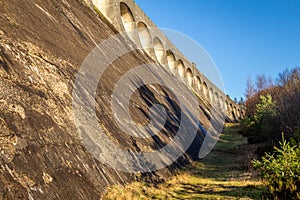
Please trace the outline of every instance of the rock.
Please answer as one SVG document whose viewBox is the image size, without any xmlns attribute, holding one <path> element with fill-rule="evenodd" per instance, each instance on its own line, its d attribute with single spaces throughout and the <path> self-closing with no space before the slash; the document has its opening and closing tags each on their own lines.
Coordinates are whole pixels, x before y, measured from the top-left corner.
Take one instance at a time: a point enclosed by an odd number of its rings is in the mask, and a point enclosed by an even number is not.
<svg viewBox="0 0 300 200">
<path fill-rule="evenodd" d="M 43 176 L 42 177 L 44 181 L 45 184 L 48 184 L 52 182 L 53 180 L 53 178 L 48 174 L 44 172 L 43 171 Z"/>
</svg>

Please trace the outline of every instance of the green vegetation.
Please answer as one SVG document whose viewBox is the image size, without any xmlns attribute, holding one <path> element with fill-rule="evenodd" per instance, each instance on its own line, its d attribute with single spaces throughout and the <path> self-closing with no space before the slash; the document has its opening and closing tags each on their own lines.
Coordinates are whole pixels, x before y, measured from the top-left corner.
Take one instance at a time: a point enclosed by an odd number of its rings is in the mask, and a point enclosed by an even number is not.
<svg viewBox="0 0 300 200">
<path fill-rule="evenodd" d="M 246 93 L 247 99 L 245 105 L 247 109 L 247 115 L 242 124 L 242 133 L 248 137 L 250 143 L 265 143 L 267 142 L 272 143 L 272 147 L 281 140 L 281 133 L 284 132 L 287 140 L 294 139 L 296 143 L 300 141 L 299 133 L 300 127 L 300 67 L 290 70 L 286 70 L 278 75 L 276 84 L 269 80 L 268 82 L 264 75 L 257 76 L 256 89 L 252 82 L 248 79 Z"/>
<path fill-rule="evenodd" d="M 299 148 L 300 136 L 299 137 L 300 124 L 300 68 L 296 68 L 291 70 L 286 70 L 278 75 L 277 84 L 267 84 L 265 76 L 261 75 L 257 77 L 256 89 L 248 79 L 247 86 L 247 100 L 245 104 L 247 108 L 247 117 L 242 121 L 240 130 L 242 134 L 248 138 L 249 143 L 260 145 L 257 152 L 261 160 L 254 160 L 253 165 L 259 172 L 259 174 L 267 184 L 271 198 L 274 199 L 300 199 L 300 152 Z M 286 139 L 279 140 L 284 132 Z M 280 147 L 275 147 L 279 143 Z"/>
<path fill-rule="evenodd" d="M 273 199 L 300 199 L 300 147 L 294 146 L 293 147 L 283 138 L 279 148 L 274 147 L 275 154 L 271 154 L 267 153 L 266 155 L 262 157 L 262 161 L 257 160 L 253 160 L 254 167 L 258 169 L 260 175 L 267 183 L 268 187 Z"/>
<path fill-rule="evenodd" d="M 264 96 L 260 94 L 260 100 L 256 105 L 256 109 L 254 114 L 252 118 L 248 117 L 244 118 L 241 123 L 241 132 L 242 132 L 244 136 L 248 138 L 248 142 L 252 144 L 264 142 L 265 144 L 263 151 L 264 150 L 268 149 L 270 151 L 274 144 L 274 136 L 270 138 L 270 134 L 271 136 L 273 131 L 278 129 L 278 127 L 274 127 L 278 124 L 276 109 L 276 105 L 273 100 L 271 94 L 268 94 Z"/>
<path fill-rule="evenodd" d="M 253 177 L 250 161 L 253 159 L 255 147 L 254 145 L 248 145 L 247 140 L 238 133 L 238 125 L 234 124 L 227 124 L 225 129 L 219 141 L 211 153 L 207 157 L 202 160 L 197 162 L 181 171 L 178 175 L 163 183 L 157 185 L 153 185 L 139 182 L 135 182 L 125 186 L 115 186 L 111 188 L 104 197 L 104 199 L 122 199 L 126 200 L 135 199 L 204 199 L 261 199 L 264 194 L 266 189 L 262 183 L 254 178 Z"/>
</svg>

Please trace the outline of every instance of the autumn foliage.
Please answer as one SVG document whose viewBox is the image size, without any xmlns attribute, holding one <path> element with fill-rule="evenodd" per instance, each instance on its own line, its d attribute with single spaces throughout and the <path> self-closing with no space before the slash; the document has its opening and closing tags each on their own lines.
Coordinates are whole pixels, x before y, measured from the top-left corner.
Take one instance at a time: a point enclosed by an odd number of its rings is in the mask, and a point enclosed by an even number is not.
<svg viewBox="0 0 300 200">
<path fill-rule="evenodd" d="M 280 141 L 282 132 L 284 132 L 285 136 L 288 140 L 292 139 L 293 140 L 299 141 L 300 119 L 300 67 L 290 70 L 286 70 L 278 75 L 275 84 L 262 76 L 259 77 L 255 84 L 248 80 L 246 93 L 247 99 L 245 104 L 247 108 L 247 116 L 242 123 L 242 133 L 247 136 L 250 143 L 265 143 L 272 147 Z"/>
<path fill-rule="evenodd" d="M 247 116 L 241 121 L 241 133 L 248 138 L 248 142 L 254 144 L 258 144 L 257 154 L 261 156 L 261 160 L 254 160 L 253 165 L 258 171 L 261 177 L 267 184 L 272 199 L 300 199 L 300 159 L 299 161 L 300 152 L 299 146 L 300 138 L 300 67 L 290 70 L 286 70 L 278 75 L 277 79 L 275 84 L 269 81 L 263 76 L 258 76 L 255 85 L 250 78 L 247 82 L 247 88 L 246 93 L 247 99 L 245 103 L 247 110 Z M 280 138 L 284 135 L 284 139 Z"/>
</svg>

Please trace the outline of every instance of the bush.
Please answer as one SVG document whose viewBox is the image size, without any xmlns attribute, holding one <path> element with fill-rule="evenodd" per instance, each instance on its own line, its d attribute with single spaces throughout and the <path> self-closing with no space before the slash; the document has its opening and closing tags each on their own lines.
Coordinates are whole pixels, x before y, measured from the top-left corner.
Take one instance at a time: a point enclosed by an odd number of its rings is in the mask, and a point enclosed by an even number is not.
<svg viewBox="0 0 300 200">
<path fill-rule="evenodd" d="M 247 125 L 242 127 L 242 132 L 244 136 L 248 137 L 248 141 L 251 143 L 263 143 L 272 148 L 277 142 L 281 140 L 281 133 L 284 132 L 287 140 L 294 140 L 299 143 L 300 141 L 300 73 L 300 67 L 296 67 L 296 68 L 284 71 L 278 75 L 276 85 L 269 81 L 271 84 L 266 84 L 267 82 L 265 76 L 258 76 L 256 83 L 258 83 L 255 88 L 253 83 L 250 78 L 247 82 L 247 89 L 246 91 L 247 99 L 245 104 L 247 109 L 247 115 L 251 121 L 241 125 Z"/>
<path fill-rule="evenodd" d="M 300 150 L 299 146 L 292 146 L 283 137 L 279 148 L 274 147 L 274 154 L 267 153 L 263 156 L 261 161 L 257 160 L 252 161 L 253 165 L 258 171 L 261 178 L 266 181 L 268 188 L 270 193 L 274 199 L 284 199 L 288 200 L 293 199 L 300 199 L 300 160 L 299 162 L 300 154 Z"/>
<path fill-rule="evenodd" d="M 276 135 L 273 134 L 277 132 L 278 132 L 278 123 L 276 110 L 275 108 L 276 104 L 273 100 L 271 94 L 267 94 L 264 96 L 265 95 L 260 95 L 260 102 L 258 102 L 256 106 L 256 110 L 253 117 L 245 117 L 241 122 L 241 130 L 240 130 L 243 135 L 243 136 L 247 137 L 250 144 L 259 143 L 272 144 L 271 148 L 273 145 L 273 140 L 277 141 L 276 140 Z M 280 137 L 279 135 L 279 139 L 280 141 Z"/>
</svg>

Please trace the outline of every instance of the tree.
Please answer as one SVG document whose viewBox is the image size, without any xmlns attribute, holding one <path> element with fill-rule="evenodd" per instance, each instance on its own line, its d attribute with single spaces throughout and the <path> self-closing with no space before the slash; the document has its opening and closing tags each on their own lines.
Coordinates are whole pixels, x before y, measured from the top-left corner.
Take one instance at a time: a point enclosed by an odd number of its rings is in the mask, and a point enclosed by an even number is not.
<svg viewBox="0 0 300 200">
<path fill-rule="evenodd" d="M 275 111 L 274 106 L 275 108 L 275 103 L 273 101 L 271 94 L 267 94 L 266 96 L 261 95 L 260 98 L 261 102 L 256 105 L 256 112 L 254 116 L 254 120 L 257 122 L 261 122 L 263 118 L 267 116 L 268 115 L 275 115 Z"/>
<path fill-rule="evenodd" d="M 244 105 L 245 103 L 245 101 L 243 97 L 241 97 L 238 103 L 240 105 Z"/>
<path fill-rule="evenodd" d="M 270 77 L 267 85 L 264 80 L 266 80 L 264 75 L 259 76 L 255 84 L 261 89 L 257 90 L 255 94 L 251 95 L 246 101 L 245 105 L 247 109 L 247 115 L 248 119 L 246 120 L 244 125 L 246 125 L 244 131 L 246 136 L 254 143 L 263 141 L 265 143 L 271 143 L 268 145 L 272 145 L 280 140 L 281 133 L 284 132 L 288 140 L 300 141 L 300 72 L 300 68 L 299 67 L 289 70 L 285 70 L 277 76 L 277 83 L 270 82 Z M 251 86 L 251 81 L 248 79 L 246 84 Z M 249 86 L 246 92 L 251 91 Z"/>
<path fill-rule="evenodd" d="M 256 92 L 256 90 L 254 86 L 254 84 L 251 78 L 252 77 L 248 77 L 246 84 L 246 94 L 245 92 L 246 99 L 248 99 L 252 97 Z"/>
<path fill-rule="evenodd" d="M 252 161 L 254 167 L 259 170 L 259 175 L 266 181 L 268 188 L 272 196 L 272 199 L 282 199 L 286 200 L 295 199 L 300 199 L 300 194 L 299 190 L 300 186 L 300 163 L 299 159 L 300 153 L 300 147 L 295 146 L 291 146 L 282 135 L 282 142 L 279 141 L 280 147 L 274 147 L 274 151 L 276 155 L 267 153 L 265 156 L 263 156 L 261 161 L 257 160 Z"/>
<path fill-rule="evenodd" d="M 234 101 L 237 105 L 238 101 L 236 97 L 235 98 L 234 96 Z"/>
<path fill-rule="evenodd" d="M 256 87 L 258 92 L 259 92 L 267 88 L 268 86 L 268 82 L 266 76 L 263 74 L 259 75 L 257 75 L 256 80 Z"/>
<path fill-rule="evenodd" d="M 279 89 L 277 91 L 276 96 L 276 100 L 278 105 L 277 107 L 280 124 L 283 132 L 285 132 L 287 137 L 294 136 L 297 132 L 299 135 L 300 129 L 300 73 L 300 67 L 290 70 L 286 70 L 282 73 L 280 73 L 277 80 L 279 85 Z"/>
<path fill-rule="evenodd" d="M 270 76 L 268 79 L 268 84 L 267 82 L 268 86 L 266 87 L 271 88 L 274 86 L 274 82 L 272 77 Z"/>
</svg>

